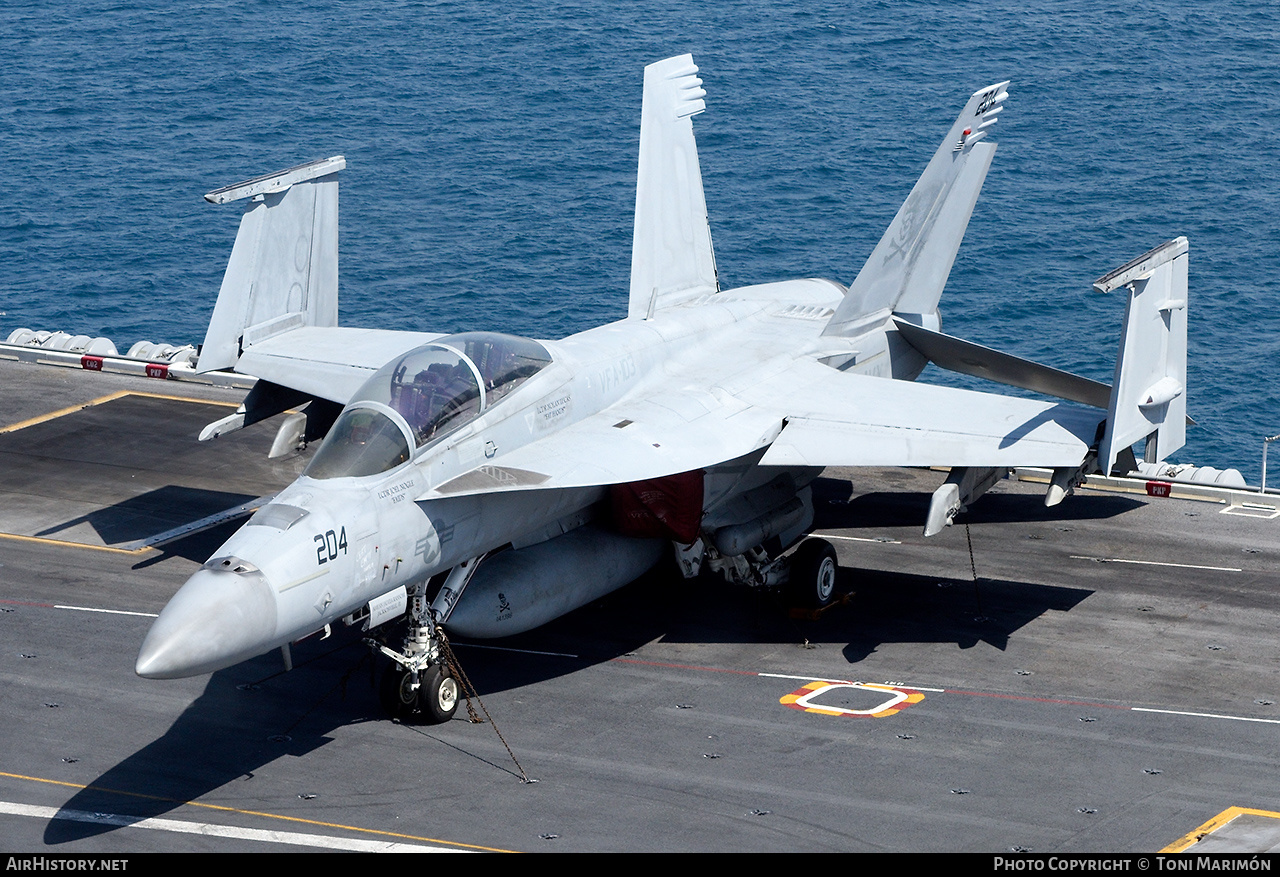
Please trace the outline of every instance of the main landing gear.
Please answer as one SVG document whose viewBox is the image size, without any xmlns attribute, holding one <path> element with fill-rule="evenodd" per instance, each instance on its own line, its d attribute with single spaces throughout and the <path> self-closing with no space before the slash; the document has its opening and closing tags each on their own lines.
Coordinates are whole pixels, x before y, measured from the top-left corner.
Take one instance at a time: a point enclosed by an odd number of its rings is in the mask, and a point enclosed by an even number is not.
<svg viewBox="0 0 1280 877">
<path fill-rule="evenodd" d="M 798 607 L 813 610 L 823 609 L 830 605 L 836 597 L 835 588 L 838 564 L 835 549 L 829 542 L 817 538 L 804 541 L 792 556 L 788 586 L 789 595 Z"/>
<path fill-rule="evenodd" d="M 728 582 L 754 588 L 779 589 L 796 609 L 809 613 L 826 609 L 839 599 L 836 589 L 838 570 L 837 554 L 830 542 L 820 538 L 805 539 L 790 556 L 771 556 L 764 546 L 758 546 L 740 555 L 724 556 L 701 540 L 689 547 L 677 545 L 677 558 L 682 573 L 687 579 L 698 575 L 703 566 L 722 575 Z"/>
</svg>

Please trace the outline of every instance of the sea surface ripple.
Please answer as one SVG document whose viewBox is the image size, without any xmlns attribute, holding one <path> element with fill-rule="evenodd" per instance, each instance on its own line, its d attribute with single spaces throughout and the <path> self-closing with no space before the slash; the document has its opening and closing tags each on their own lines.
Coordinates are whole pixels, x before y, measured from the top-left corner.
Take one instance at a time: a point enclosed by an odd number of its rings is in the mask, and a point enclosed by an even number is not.
<svg viewBox="0 0 1280 877">
<path fill-rule="evenodd" d="M 204 191 L 314 158 L 343 153 L 341 278 L 342 324 L 448 332 L 482 327 L 553 339 L 625 315 L 643 65 L 692 51 L 706 81 L 708 111 L 695 121 L 722 284 L 729 287 L 799 275 L 851 281 L 971 91 L 1010 78 L 1011 98 L 994 134 L 1000 148 L 942 302 L 947 331 L 1110 382 L 1125 300 L 1089 291 L 1094 278 L 1177 234 L 1191 239 L 1190 411 L 1197 421 L 1178 460 L 1238 468 L 1257 482 L 1262 436 L 1280 431 L 1276 260 L 1280 247 L 1280 82 L 1280 10 L 1266 2 L 986 2 L 641 3 L 336 0 L 173 3 L 93 0 L 67 5 L 11 0 L 0 7 L 0 154 L 6 167 L 0 233 L 0 338 L 19 327 L 180 343 L 202 340 L 240 213 L 202 202 Z"/>
</svg>

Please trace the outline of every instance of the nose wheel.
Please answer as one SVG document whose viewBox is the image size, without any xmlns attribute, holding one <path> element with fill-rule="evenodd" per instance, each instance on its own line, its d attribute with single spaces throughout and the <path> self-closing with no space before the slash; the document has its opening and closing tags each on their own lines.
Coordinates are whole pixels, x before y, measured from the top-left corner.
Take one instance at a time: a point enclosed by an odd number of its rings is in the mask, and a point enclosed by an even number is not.
<svg viewBox="0 0 1280 877">
<path fill-rule="evenodd" d="M 417 683 L 415 687 L 413 671 L 392 663 L 385 671 L 380 688 L 380 697 L 383 707 L 393 718 L 397 718 L 406 723 L 423 724 L 439 724 L 450 720 L 457 711 L 460 691 L 458 683 L 445 666 L 440 664 L 429 666 L 417 674 Z"/>
</svg>

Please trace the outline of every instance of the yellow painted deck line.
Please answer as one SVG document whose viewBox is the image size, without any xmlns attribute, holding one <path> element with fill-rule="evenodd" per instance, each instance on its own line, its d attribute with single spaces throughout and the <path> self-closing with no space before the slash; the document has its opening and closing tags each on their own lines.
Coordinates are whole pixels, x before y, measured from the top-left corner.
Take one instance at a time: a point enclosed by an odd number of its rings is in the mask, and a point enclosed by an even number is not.
<svg viewBox="0 0 1280 877">
<path fill-rule="evenodd" d="M 1230 807 L 1173 843 L 1159 851 L 1163 853 L 1178 853 L 1183 852 L 1210 834 L 1242 815 L 1255 815 L 1280 819 L 1280 812 L 1240 807 Z"/>
<path fill-rule="evenodd" d="M 317 820 L 192 801 L 134 792 L 125 791 L 0 771 L 0 777 L 85 790 L 90 790 L 149 800 L 166 802 L 213 810 L 349 831 L 362 834 L 446 845 L 454 847 L 491 852 L 511 852 L 515 851 L 394 832 L 359 827 Z"/>
<path fill-rule="evenodd" d="M 128 549 L 62 540 L 0 532 L 0 539 L 5 539 L 64 547 L 130 555 L 140 555 L 147 552 L 159 550 L 155 548 L 147 547 Z"/>
<path fill-rule="evenodd" d="M 187 397 L 141 391 L 122 390 L 97 398 L 85 403 L 60 409 L 4 427 L 0 427 L 0 434 L 9 433 L 75 413 L 79 411 L 124 397 L 133 396 L 199 404 L 208 404 L 223 407 L 237 407 L 238 403 L 199 399 L 195 399 Z"/>
<path fill-rule="evenodd" d="M 4 427 L 0 427 L 0 434 L 15 432 L 28 427 L 46 422 L 124 397 L 132 396 L 198 404 L 207 404 L 223 407 L 237 407 L 238 403 L 197 399 L 187 397 L 141 391 L 124 390 L 102 396 L 85 403 L 60 409 Z M 157 550 L 150 547 L 127 549 L 32 536 L 0 532 L 0 539 L 6 539 L 105 552 L 138 555 Z"/>
<path fill-rule="evenodd" d="M 221 407 L 237 407 L 241 403 L 187 397 L 169 394 L 156 393 L 148 391 L 124 391 L 124 395 L 137 396 L 141 397 L 199 404 L 206 404 Z"/>
<path fill-rule="evenodd" d="M 393 852 L 466 854 L 472 851 L 436 845 L 416 844 L 378 839 L 374 840 L 351 838 L 333 834 L 319 834 L 228 826 L 215 823 L 178 820 L 156 817 L 141 818 L 119 814 L 60 809 L 51 807 L 0 801 L 0 813 L 49 820 L 59 819 L 115 828 L 144 829 L 166 832 L 308 847 L 318 849 L 382 853 Z"/>
<path fill-rule="evenodd" d="M 18 431 L 24 428 L 74 413 L 128 395 L 130 391 L 118 391 L 82 404 L 63 408 L 4 427 L 0 429 L 0 434 Z"/>
</svg>

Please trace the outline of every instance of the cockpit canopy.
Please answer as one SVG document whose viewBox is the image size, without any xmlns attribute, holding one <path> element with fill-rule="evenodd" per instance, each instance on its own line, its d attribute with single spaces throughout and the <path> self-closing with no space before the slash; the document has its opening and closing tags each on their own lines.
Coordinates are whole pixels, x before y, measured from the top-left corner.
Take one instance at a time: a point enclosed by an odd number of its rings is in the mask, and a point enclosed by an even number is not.
<svg viewBox="0 0 1280 877">
<path fill-rule="evenodd" d="M 410 437 L 413 449 L 422 448 L 478 416 L 552 361 L 548 351 L 535 340 L 497 333 L 473 332 L 448 336 L 409 351 L 381 368 L 350 400 L 304 474 L 316 478 L 370 475 L 389 470 L 411 458 Z"/>
</svg>

